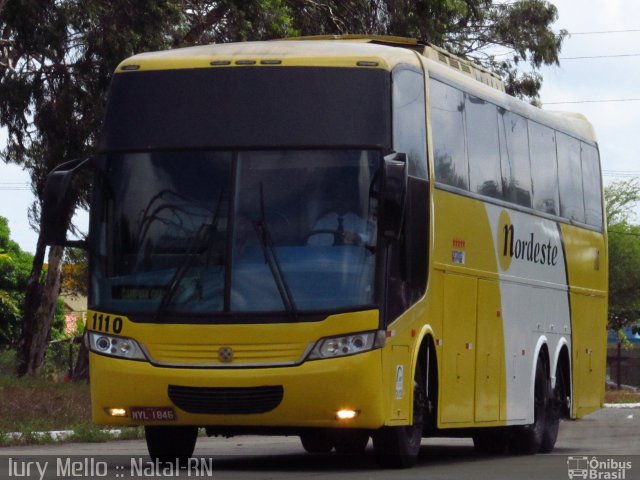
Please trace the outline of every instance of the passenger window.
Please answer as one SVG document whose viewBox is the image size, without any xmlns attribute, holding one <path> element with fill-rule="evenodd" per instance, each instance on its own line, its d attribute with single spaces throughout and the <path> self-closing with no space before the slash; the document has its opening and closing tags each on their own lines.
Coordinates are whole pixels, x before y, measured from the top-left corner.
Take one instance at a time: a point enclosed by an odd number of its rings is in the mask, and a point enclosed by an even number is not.
<svg viewBox="0 0 640 480">
<path fill-rule="evenodd" d="M 469 185 L 468 166 L 465 145 L 464 112 L 465 107 L 464 96 L 462 92 L 438 81 L 432 80 L 430 84 L 431 119 L 432 123 L 433 147 L 435 159 L 435 169 L 436 181 L 459 188 L 468 189 Z"/>
<path fill-rule="evenodd" d="M 601 175 L 598 152 L 596 148 L 585 143 L 581 142 L 582 173 L 584 189 L 585 217 L 586 223 L 595 227 L 602 228 L 603 221 L 602 208 L 602 198 Z"/>
<path fill-rule="evenodd" d="M 558 132 L 556 134 L 558 158 L 558 171 L 560 195 L 560 215 L 570 220 L 584 223 L 585 219 L 583 191 L 580 142 L 576 139 L 565 134 Z"/>
<path fill-rule="evenodd" d="M 506 141 L 506 156 L 502 160 L 502 168 L 504 199 L 510 202 L 526 207 L 532 207 L 531 171 L 529 155 L 529 144 L 527 120 L 519 115 L 507 112 L 501 115 L 501 121 L 504 126 Z"/>
<path fill-rule="evenodd" d="M 497 112 L 497 107 L 491 103 L 466 94 L 467 145 L 469 161 L 470 191 L 495 198 L 502 198 L 502 192 L 498 135 Z"/>
<path fill-rule="evenodd" d="M 427 179 L 426 136 L 424 82 L 424 76 L 420 73 L 405 68 L 395 70 L 393 74 L 393 142 L 395 151 L 406 153 L 408 158 L 408 175 L 423 179 Z"/>
<path fill-rule="evenodd" d="M 558 205 L 559 201 L 555 133 L 552 129 L 530 121 L 529 124 L 529 132 L 531 167 L 533 190 L 533 196 L 534 208 L 542 212 L 554 215 L 559 215 Z"/>
</svg>

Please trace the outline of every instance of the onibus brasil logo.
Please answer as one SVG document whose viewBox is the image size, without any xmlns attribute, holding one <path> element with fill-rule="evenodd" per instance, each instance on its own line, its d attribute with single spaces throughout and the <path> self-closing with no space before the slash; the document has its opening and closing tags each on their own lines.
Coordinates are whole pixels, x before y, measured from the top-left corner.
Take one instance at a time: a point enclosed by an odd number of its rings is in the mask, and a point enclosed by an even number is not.
<svg viewBox="0 0 640 480">
<path fill-rule="evenodd" d="M 590 458 L 587 456 L 569 456 L 567 460 L 568 475 L 569 479 L 580 478 L 587 480 L 626 480 L 627 470 L 631 470 L 632 466 L 632 462 L 619 460 L 611 458 L 604 459 L 600 459 L 594 456 Z"/>
</svg>

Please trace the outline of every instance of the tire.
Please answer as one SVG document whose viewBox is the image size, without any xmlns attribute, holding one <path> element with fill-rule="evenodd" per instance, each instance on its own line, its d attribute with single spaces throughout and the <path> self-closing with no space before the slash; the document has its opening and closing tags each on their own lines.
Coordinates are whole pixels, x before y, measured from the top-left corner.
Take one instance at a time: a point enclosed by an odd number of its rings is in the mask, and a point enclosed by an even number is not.
<svg viewBox="0 0 640 480">
<path fill-rule="evenodd" d="M 369 432 L 363 430 L 347 429 L 343 430 L 339 430 L 335 432 L 335 449 L 338 454 L 346 454 L 357 455 L 365 452 L 369 439 Z"/>
<path fill-rule="evenodd" d="M 547 411 L 547 416 L 540 451 L 542 453 L 552 453 L 558 436 L 560 420 L 562 412 L 562 406 L 566 401 L 566 386 L 562 366 L 558 365 L 556 376 L 556 384 L 554 389 L 550 390 L 550 399 Z"/>
<path fill-rule="evenodd" d="M 549 406 L 551 402 L 551 393 L 550 382 L 546 373 L 545 362 L 542 357 L 538 357 L 535 376 L 534 399 L 534 423 L 530 425 L 515 428 L 513 436 L 513 441 L 510 446 L 513 453 L 530 455 L 540 452 L 542 447 L 545 431 L 548 425 L 549 410 Z"/>
<path fill-rule="evenodd" d="M 426 401 L 423 382 L 422 368 L 418 365 L 414 382 L 413 403 L 413 420 L 412 425 L 396 427 L 383 427 L 376 431 L 373 436 L 374 449 L 379 465 L 383 468 L 393 469 L 408 468 L 412 467 L 415 463 L 419 454 L 425 418 L 425 409 Z"/>
<path fill-rule="evenodd" d="M 309 453 L 317 454 L 328 453 L 332 450 L 334 445 L 332 437 L 328 431 L 319 429 L 300 434 L 300 438 L 303 448 Z"/>
<path fill-rule="evenodd" d="M 505 428 L 499 427 L 493 428 L 486 428 L 478 432 L 473 435 L 473 441 L 476 452 L 482 455 L 500 455 L 507 452 L 509 443 L 508 432 Z"/>
<path fill-rule="evenodd" d="M 194 450 L 198 433 L 198 427 L 182 426 L 145 426 L 145 436 L 149 454 L 152 460 L 162 463 L 174 463 L 178 461 L 180 465 L 186 465 Z"/>
</svg>

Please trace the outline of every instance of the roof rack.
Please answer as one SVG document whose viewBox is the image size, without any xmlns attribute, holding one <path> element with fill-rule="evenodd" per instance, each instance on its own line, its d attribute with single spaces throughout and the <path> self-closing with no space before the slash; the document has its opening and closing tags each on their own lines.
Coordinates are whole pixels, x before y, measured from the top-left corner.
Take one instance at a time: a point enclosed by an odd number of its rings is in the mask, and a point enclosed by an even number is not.
<svg viewBox="0 0 640 480">
<path fill-rule="evenodd" d="M 444 49 L 431 44 L 420 42 L 417 39 L 405 37 L 377 35 L 346 34 L 348 35 L 324 35 L 286 38 L 286 40 L 342 40 L 363 42 L 409 49 L 417 52 L 426 57 L 444 64 L 452 68 L 500 91 L 505 92 L 505 86 L 503 81 L 498 75 L 479 65 L 455 55 L 449 52 Z"/>
</svg>

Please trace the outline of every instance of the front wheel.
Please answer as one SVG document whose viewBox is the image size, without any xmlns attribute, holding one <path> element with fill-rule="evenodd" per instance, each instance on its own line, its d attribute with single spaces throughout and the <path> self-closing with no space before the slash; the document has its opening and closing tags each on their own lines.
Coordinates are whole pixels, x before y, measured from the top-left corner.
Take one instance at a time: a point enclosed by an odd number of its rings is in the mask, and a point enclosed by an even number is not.
<svg viewBox="0 0 640 480">
<path fill-rule="evenodd" d="M 318 429 L 316 430 L 306 432 L 300 435 L 300 439 L 303 447 L 308 453 L 328 453 L 333 449 L 334 443 L 333 439 L 327 430 Z"/>
<path fill-rule="evenodd" d="M 198 433 L 198 427 L 182 426 L 145 426 L 145 436 L 149 454 L 152 459 L 161 463 L 173 463 L 178 461 L 180 465 L 186 465 L 194 450 Z"/>
<path fill-rule="evenodd" d="M 335 432 L 335 449 L 337 454 L 346 454 L 357 455 L 365 452 L 369 439 L 369 432 L 365 430 L 349 429 L 343 429 Z"/>
<path fill-rule="evenodd" d="M 413 420 L 412 425 L 396 427 L 383 427 L 374 433 L 373 438 L 374 449 L 379 465 L 384 468 L 408 468 L 414 465 L 419 453 L 424 425 L 426 398 L 422 379 L 425 377 L 421 374 L 422 370 L 419 366 L 416 370 L 416 378 L 414 382 L 413 403 Z"/>
</svg>

